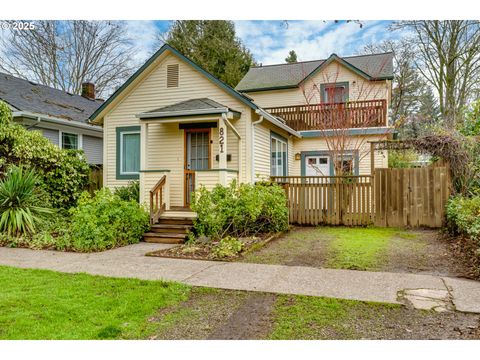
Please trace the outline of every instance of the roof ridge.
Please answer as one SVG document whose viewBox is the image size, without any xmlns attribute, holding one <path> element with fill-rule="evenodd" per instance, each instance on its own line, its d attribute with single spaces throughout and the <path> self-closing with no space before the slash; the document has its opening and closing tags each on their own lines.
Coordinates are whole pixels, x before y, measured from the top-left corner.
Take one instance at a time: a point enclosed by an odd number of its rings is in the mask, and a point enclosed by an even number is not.
<svg viewBox="0 0 480 360">
<path fill-rule="evenodd" d="M 306 63 L 314 62 L 325 61 L 332 55 L 334 54 L 338 56 L 340 58 L 345 59 L 358 57 L 375 56 L 380 55 L 389 54 L 393 53 L 393 51 L 390 51 L 386 52 L 381 52 L 369 54 L 363 54 L 355 55 L 341 56 L 335 53 L 332 53 L 329 57 L 322 59 L 310 60 L 304 61 L 300 61 L 293 63 L 281 63 L 265 65 L 253 66 L 249 67 L 251 68 L 260 68 L 278 66 L 292 65 Z"/>
</svg>

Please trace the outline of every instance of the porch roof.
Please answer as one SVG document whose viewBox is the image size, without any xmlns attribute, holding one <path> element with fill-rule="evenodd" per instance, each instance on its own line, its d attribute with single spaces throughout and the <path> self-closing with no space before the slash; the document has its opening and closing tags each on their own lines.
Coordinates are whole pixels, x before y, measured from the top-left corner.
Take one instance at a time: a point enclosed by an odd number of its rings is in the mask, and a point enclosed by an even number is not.
<svg viewBox="0 0 480 360">
<path fill-rule="evenodd" d="M 191 99 L 166 106 L 141 113 L 136 115 L 139 119 L 165 118 L 169 118 L 200 115 L 226 114 L 230 113 L 235 117 L 240 117 L 241 113 L 217 102 L 208 98 L 200 98 L 198 99 Z"/>
</svg>

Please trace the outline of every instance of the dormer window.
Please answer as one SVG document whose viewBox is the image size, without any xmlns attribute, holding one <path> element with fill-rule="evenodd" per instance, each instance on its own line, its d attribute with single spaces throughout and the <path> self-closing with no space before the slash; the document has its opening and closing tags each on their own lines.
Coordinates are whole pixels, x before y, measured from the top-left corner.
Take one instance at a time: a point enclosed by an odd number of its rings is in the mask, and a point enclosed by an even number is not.
<svg viewBox="0 0 480 360">
<path fill-rule="evenodd" d="M 342 83 L 323 84 L 321 85 L 322 99 L 324 103 L 343 103 L 348 101 L 349 89 L 348 82 L 340 82 Z"/>
<path fill-rule="evenodd" d="M 167 65 L 167 88 L 178 87 L 179 85 L 179 64 L 169 64 L 171 65 Z"/>
</svg>

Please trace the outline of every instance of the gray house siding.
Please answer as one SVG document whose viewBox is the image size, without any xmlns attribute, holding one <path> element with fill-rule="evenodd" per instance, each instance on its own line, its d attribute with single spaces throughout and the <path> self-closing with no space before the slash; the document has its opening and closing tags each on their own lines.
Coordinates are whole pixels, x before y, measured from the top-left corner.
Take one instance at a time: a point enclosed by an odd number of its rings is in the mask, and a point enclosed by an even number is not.
<svg viewBox="0 0 480 360">
<path fill-rule="evenodd" d="M 103 164 L 103 139 L 87 135 L 83 135 L 83 149 L 87 158 L 87 160 L 90 164 L 94 164 L 98 165 Z"/>
<path fill-rule="evenodd" d="M 50 129 L 41 129 L 43 136 L 50 140 L 52 143 L 58 146 L 59 144 L 59 132 L 58 130 Z"/>
</svg>

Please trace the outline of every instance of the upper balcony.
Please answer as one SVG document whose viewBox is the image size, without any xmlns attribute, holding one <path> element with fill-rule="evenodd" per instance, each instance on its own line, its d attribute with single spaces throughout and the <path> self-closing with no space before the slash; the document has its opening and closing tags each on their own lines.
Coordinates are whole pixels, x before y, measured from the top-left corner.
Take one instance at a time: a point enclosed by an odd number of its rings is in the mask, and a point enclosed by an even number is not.
<svg viewBox="0 0 480 360">
<path fill-rule="evenodd" d="M 387 104 L 385 99 L 380 100 L 350 101 L 342 103 L 326 103 L 307 105 L 299 105 L 264 108 L 268 112 L 283 119 L 289 127 L 297 131 L 339 129 L 377 127 L 387 126 Z"/>
</svg>

